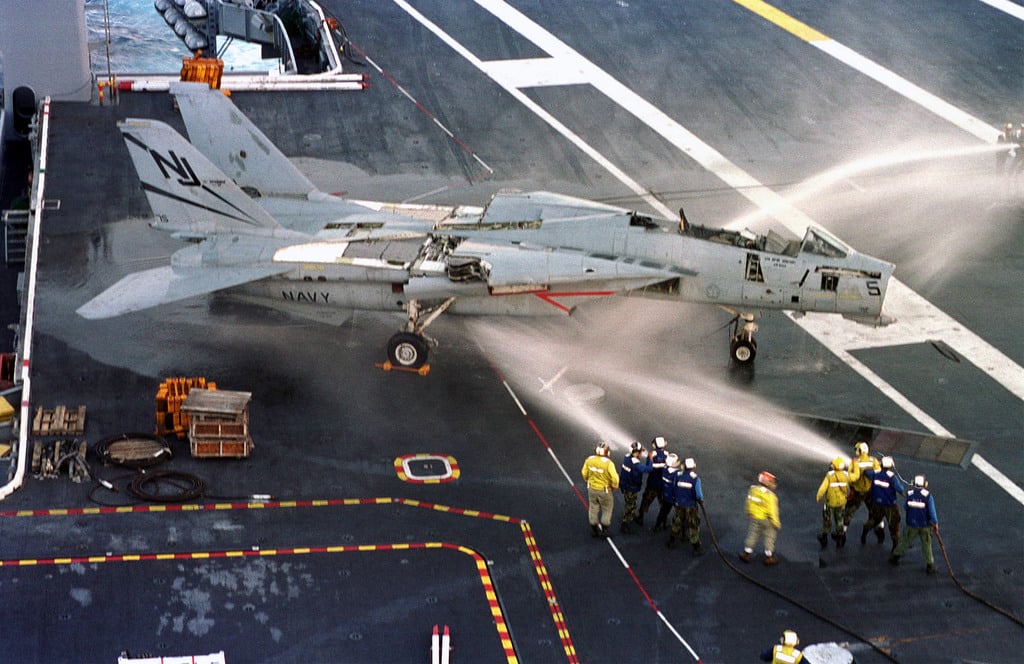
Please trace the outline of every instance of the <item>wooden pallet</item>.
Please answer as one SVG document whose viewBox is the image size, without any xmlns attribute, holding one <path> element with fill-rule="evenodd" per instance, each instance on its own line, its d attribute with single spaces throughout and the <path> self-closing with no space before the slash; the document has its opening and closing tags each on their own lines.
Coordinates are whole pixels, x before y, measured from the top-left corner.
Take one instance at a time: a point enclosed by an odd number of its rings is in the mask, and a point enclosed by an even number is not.
<svg viewBox="0 0 1024 664">
<path fill-rule="evenodd" d="M 46 410 L 42 408 L 37 408 L 34 415 L 32 427 L 32 435 L 37 436 L 70 435 L 78 436 L 84 433 L 86 410 L 86 406 L 82 405 L 76 408 L 70 408 L 60 405 L 51 410 Z"/>
</svg>

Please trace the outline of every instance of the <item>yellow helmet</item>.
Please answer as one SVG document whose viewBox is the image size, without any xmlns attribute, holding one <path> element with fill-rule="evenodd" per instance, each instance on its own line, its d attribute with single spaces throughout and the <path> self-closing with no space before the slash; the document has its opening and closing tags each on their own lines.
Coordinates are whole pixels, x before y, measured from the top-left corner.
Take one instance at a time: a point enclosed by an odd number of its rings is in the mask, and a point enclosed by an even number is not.
<svg viewBox="0 0 1024 664">
<path fill-rule="evenodd" d="M 860 455 L 867 455 L 869 452 L 869 448 L 867 442 L 861 441 L 856 443 L 854 447 L 855 454 Z"/>
<path fill-rule="evenodd" d="M 846 461 L 843 457 L 839 456 L 832 460 L 831 466 L 835 470 L 841 470 L 845 469 L 846 465 Z"/>
</svg>

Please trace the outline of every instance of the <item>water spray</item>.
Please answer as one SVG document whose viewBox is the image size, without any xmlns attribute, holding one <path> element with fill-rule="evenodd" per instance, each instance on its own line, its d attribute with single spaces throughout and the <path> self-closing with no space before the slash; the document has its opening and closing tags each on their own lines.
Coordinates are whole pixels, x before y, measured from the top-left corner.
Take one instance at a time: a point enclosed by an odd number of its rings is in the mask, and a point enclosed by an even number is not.
<svg viewBox="0 0 1024 664">
<path fill-rule="evenodd" d="M 840 182 L 856 176 L 889 167 L 946 159 L 995 153 L 1007 149 L 1005 145 L 994 144 L 918 151 L 900 150 L 862 158 L 835 167 L 810 178 L 797 186 L 795 191 L 784 198 L 780 206 L 796 204 L 822 192 Z M 779 207 L 769 207 L 755 210 L 726 224 L 725 228 L 742 229 L 772 216 L 779 211 Z"/>
</svg>

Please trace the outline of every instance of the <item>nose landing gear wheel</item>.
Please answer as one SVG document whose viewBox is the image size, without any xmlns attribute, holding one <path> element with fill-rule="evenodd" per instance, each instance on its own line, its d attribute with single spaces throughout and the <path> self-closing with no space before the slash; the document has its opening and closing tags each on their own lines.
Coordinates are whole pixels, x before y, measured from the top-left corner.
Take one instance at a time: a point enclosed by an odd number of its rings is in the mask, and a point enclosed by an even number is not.
<svg viewBox="0 0 1024 664">
<path fill-rule="evenodd" d="M 731 342 L 730 354 L 733 361 L 739 364 L 749 364 L 755 360 L 757 344 L 752 340 L 742 339 L 738 339 Z"/>
<path fill-rule="evenodd" d="M 412 369 L 418 369 L 426 363 L 428 354 L 428 344 L 422 336 L 409 332 L 400 332 L 391 337 L 387 345 L 388 359 L 393 365 Z"/>
</svg>

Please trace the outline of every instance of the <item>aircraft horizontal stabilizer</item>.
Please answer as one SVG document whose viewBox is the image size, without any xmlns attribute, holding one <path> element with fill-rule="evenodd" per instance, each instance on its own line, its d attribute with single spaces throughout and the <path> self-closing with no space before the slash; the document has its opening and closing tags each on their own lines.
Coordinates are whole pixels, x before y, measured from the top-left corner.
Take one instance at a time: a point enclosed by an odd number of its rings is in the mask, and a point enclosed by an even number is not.
<svg viewBox="0 0 1024 664">
<path fill-rule="evenodd" d="M 288 271 L 290 266 L 270 265 L 254 267 L 199 267 L 177 268 L 168 265 L 127 275 L 78 309 L 76 313 L 87 319 L 99 319 L 113 317 L 213 292 L 265 278 Z"/>
</svg>

